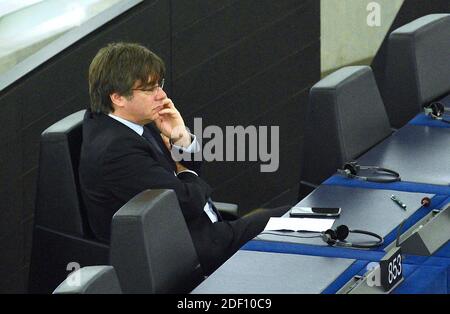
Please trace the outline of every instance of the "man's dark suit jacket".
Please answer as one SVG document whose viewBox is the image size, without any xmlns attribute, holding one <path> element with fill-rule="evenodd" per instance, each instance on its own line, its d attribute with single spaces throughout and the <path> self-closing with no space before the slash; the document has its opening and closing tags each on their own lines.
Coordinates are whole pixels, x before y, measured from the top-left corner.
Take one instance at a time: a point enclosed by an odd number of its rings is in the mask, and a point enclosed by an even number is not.
<svg viewBox="0 0 450 314">
<path fill-rule="evenodd" d="M 206 273 L 214 269 L 219 259 L 221 263 L 226 256 L 222 256 L 233 241 L 235 230 L 227 221 L 217 222 L 213 224 L 205 212 L 204 207 L 211 193 L 211 187 L 200 177 L 188 172 L 175 176 L 176 167 L 156 128 L 151 126 L 149 127 L 164 154 L 159 153 L 147 140 L 125 125 L 105 114 L 97 114 L 87 110 L 83 123 L 83 140 L 81 152 L 79 171 L 81 190 L 88 214 L 90 226 L 97 238 L 109 243 L 112 215 L 134 196 L 147 189 L 173 189 L 176 193 L 183 214 L 189 229 L 203 268 Z M 198 170 L 200 162 L 194 162 L 190 169 Z"/>
</svg>

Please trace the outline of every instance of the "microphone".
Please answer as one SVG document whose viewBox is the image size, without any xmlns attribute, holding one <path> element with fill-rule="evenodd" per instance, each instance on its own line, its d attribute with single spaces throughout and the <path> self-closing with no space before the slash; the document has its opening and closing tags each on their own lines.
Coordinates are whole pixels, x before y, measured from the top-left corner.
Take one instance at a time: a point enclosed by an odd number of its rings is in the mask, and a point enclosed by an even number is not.
<svg viewBox="0 0 450 314">
<path fill-rule="evenodd" d="M 397 236 L 396 243 L 396 247 L 399 247 L 400 245 L 400 241 L 401 231 L 406 221 L 406 219 L 404 219 L 401 223 L 397 229 Z"/>
<path fill-rule="evenodd" d="M 431 204 L 431 199 L 428 197 L 424 197 L 421 201 L 421 205 L 424 207 L 429 207 Z"/>
</svg>

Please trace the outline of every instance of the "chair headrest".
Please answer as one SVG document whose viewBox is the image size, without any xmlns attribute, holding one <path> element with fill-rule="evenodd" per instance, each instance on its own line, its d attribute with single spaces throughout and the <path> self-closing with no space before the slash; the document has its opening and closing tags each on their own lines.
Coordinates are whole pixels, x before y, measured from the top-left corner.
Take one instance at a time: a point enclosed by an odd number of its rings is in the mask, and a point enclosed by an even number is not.
<svg viewBox="0 0 450 314">
<path fill-rule="evenodd" d="M 69 134 L 75 130 L 80 128 L 82 124 L 84 115 L 86 110 L 81 110 L 74 113 L 60 120 L 49 127 L 42 132 L 42 137 L 46 139 L 52 136 L 60 135 Z"/>
<path fill-rule="evenodd" d="M 176 197 L 174 190 L 146 190 L 135 197 L 127 203 L 113 216 L 112 223 L 110 254 L 110 260 L 117 272 L 124 293 L 185 293 L 191 291 L 203 278 L 196 251 Z"/>
<path fill-rule="evenodd" d="M 383 95 L 391 122 L 394 127 L 400 127 L 421 111 L 423 105 L 441 97 L 450 92 L 450 82 L 448 74 L 450 70 L 450 60 L 449 56 L 450 46 L 450 14 L 431 14 L 415 20 L 395 30 L 389 35 L 385 77 L 382 85 Z"/>
<path fill-rule="evenodd" d="M 422 105 L 445 94 L 450 91 L 450 81 L 449 77 L 450 69 L 450 14 L 432 14 L 420 18 L 393 31 L 389 40 L 400 40 L 409 41 L 410 48 L 414 54 L 414 59 L 411 59 L 410 65 L 413 69 L 417 81 L 416 86 L 419 92 L 419 100 Z"/>
<path fill-rule="evenodd" d="M 367 66 L 350 66 L 339 69 L 321 80 L 310 89 L 309 102 L 301 176 L 303 181 L 318 184 L 334 173 L 345 161 L 354 159 L 381 140 L 390 135 L 391 131 L 388 118 L 371 69 Z"/>
<path fill-rule="evenodd" d="M 39 225 L 57 231 L 79 236 L 83 236 L 89 231 L 87 220 L 85 216 L 82 200 L 79 193 L 78 170 L 82 138 L 82 123 L 85 110 L 81 110 L 62 119 L 45 130 L 41 135 L 39 169 L 37 188 L 36 211 L 35 222 Z"/>
</svg>

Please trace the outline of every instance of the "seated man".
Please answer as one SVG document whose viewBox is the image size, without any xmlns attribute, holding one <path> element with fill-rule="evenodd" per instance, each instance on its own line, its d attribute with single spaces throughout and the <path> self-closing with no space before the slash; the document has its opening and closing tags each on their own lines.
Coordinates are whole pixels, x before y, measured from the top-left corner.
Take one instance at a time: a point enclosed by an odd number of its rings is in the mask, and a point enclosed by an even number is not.
<svg viewBox="0 0 450 314">
<path fill-rule="evenodd" d="M 200 162 L 175 162 L 170 151 L 172 147 L 193 154 L 198 145 L 195 136 L 187 132 L 183 119 L 173 103 L 167 96 L 163 89 L 164 63 L 159 57 L 144 47 L 136 44 L 115 43 L 101 49 L 94 58 L 89 69 L 89 89 L 91 101 L 90 109 L 86 112 L 83 123 L 83 140 L 79 170 L 81 190 L 88 213 L 89 222 L 96 237 L 109 243 L 112 215 L 133 197 L 146 189 L 174 189 L 205 275 L 211 273 L 243 245 L 261 232 L 271 216 L 281 216 L 287 211 L 288 207 L 266 210 L 261 210 L 234 221 L 223 221 L 210 199 L 211 187 L 197 174 L 200 167 Z"/>
</svg>

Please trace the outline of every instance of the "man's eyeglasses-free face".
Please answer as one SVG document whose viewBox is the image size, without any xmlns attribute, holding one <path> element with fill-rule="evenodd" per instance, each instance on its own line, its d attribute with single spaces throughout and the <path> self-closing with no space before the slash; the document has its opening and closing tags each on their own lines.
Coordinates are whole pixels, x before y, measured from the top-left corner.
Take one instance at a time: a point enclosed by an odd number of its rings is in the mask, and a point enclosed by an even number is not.
<svg viewBox="0 0 450 314">
<path fill-rule="evenodd" d="M 146 88 L 136 88 L 131 90 L 138 90 L 144 92 L 146 94 L 150 95 L 152 94 L 160 88 L 162 89 L 164 88 L 164 84 L 165 80 L 163 77 L 159 83 L 152 87 Z"/>
</svg>

